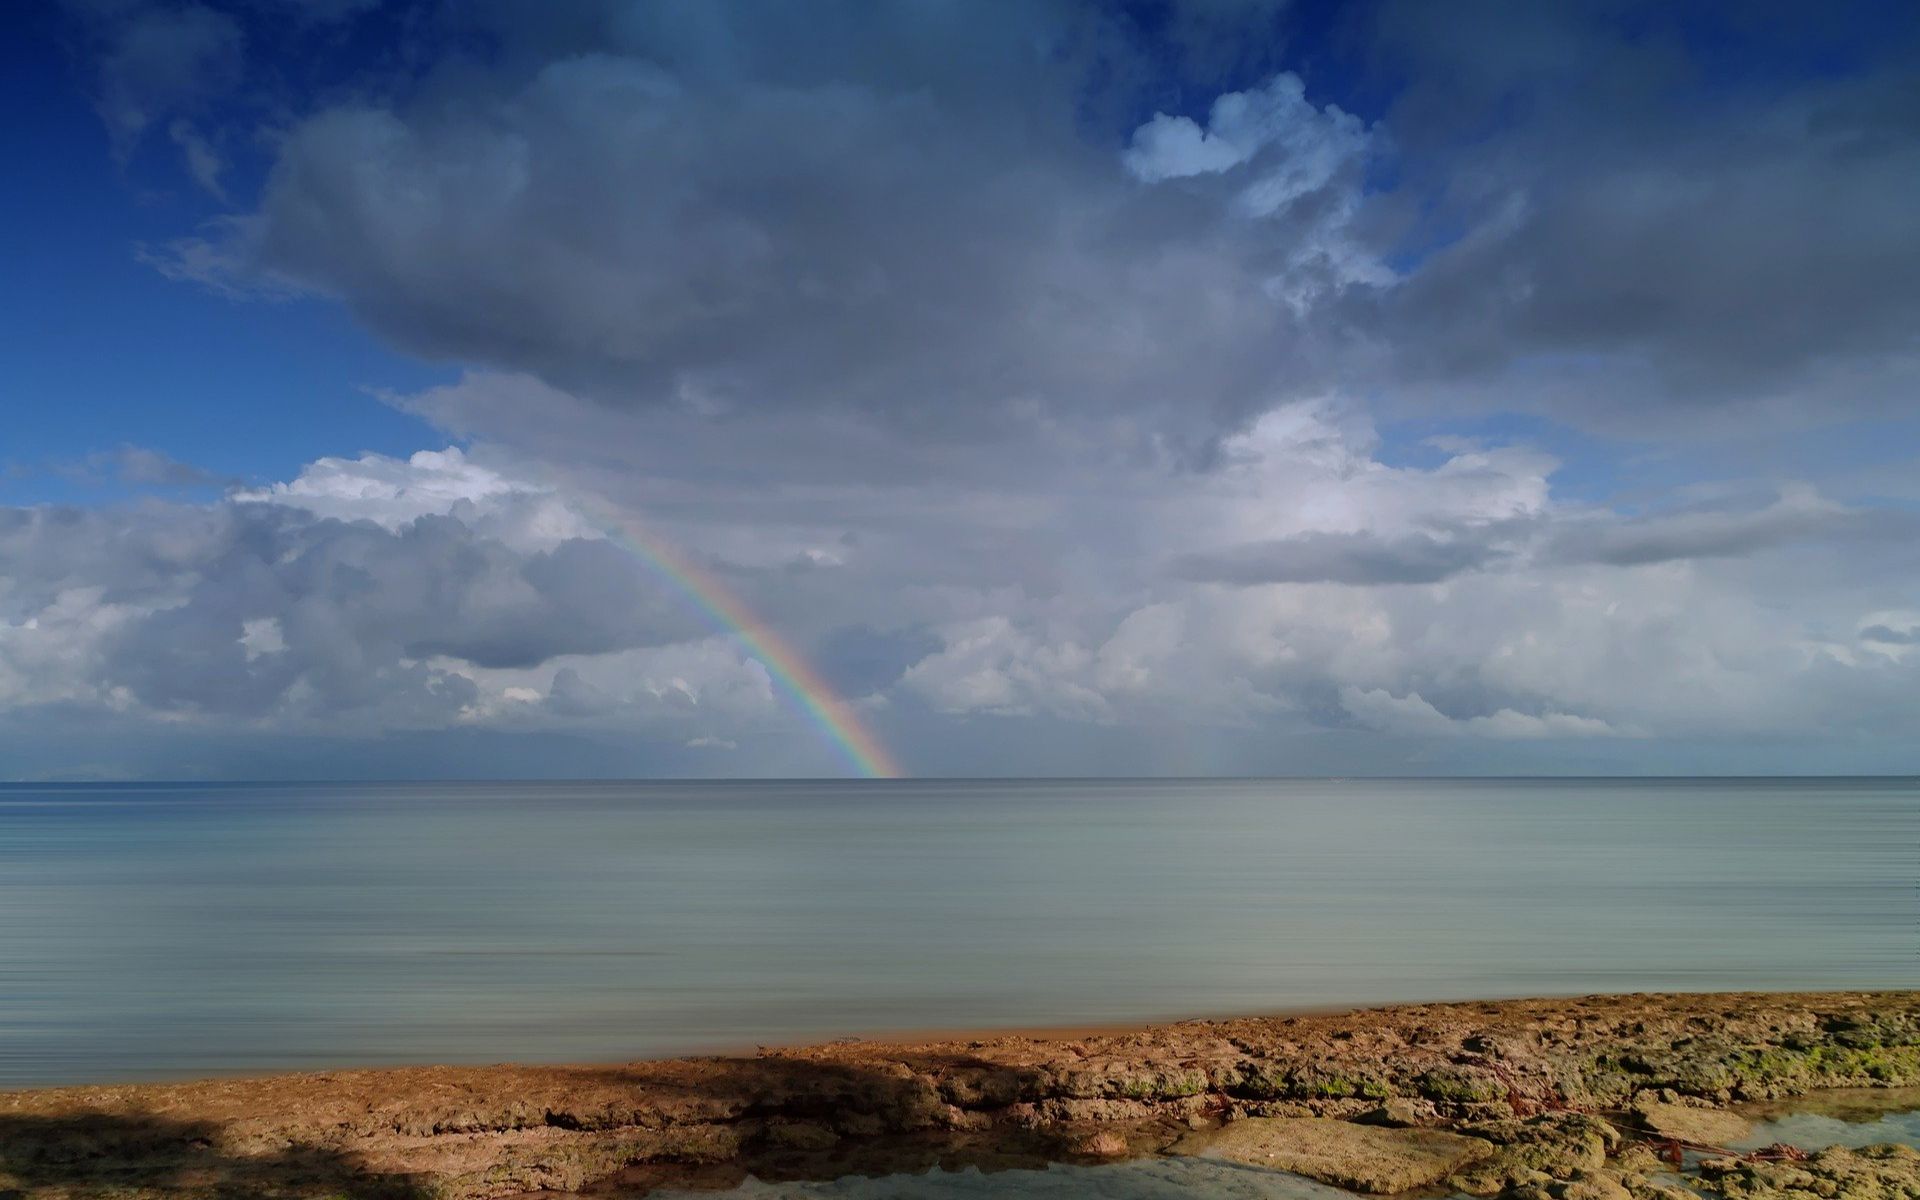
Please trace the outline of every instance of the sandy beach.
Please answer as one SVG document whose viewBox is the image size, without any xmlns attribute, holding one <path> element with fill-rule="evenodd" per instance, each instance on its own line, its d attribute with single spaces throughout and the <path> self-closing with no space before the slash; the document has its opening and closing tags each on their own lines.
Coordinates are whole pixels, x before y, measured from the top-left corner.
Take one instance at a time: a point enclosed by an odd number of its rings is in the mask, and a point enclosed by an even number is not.
<svg viewBox="0 0 1920 1200">
<path fill-rule="evenodd" d="M 719 1188 L 746 1178 L 823 1178 L 970 1163 L 982 1166 L 1101 1161 L 1178 1149 L 1279 1166 L 1360 1191 L 1390 1192 L 1440 1183 L 1476 1195 L 1525 1197 L 1550 1184 L 1597 1180 L 1592 1191 L 1537 1191 L 1537 1195 L 1663 1197 L 1658 1153 L 1671 1145 L 1724 1146 L 1729 1108 L 1827 1089 L 1889 1089 L 1920 1084 L 1920 991 L 1804 994 L 1635 995 L 1393 1007 L 1308 1015 L 1180 1022 L 1127 1031 L 850 1043 L 617 1065 L 445 1067 L 339 1071 L 155 1085 L 60 1088 L 0 1094 L 0 1196 L 384 1196 L 487 1200 L 538 1192 L 636 1194 L 665 1181 Z M 1768 1163 L 1728 1160 L 1725 1196 L 1803 1194 L 1738 1189 Z"/>
</svg>

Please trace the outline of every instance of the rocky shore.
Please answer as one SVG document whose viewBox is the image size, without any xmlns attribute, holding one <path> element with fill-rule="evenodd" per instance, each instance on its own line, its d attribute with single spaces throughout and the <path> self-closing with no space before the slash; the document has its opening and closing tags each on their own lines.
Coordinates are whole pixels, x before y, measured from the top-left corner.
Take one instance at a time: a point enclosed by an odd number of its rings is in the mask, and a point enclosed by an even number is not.
<svg viewBox="0 0 1920 1200">
<path fill-rule="evenodd" d="M 635 1195 L 662 1184 L 721 1187 L 744 1178 L 819 1178 L 972 1163 L 983 1168 L 1110 1160 L 1171 1151 L 1288 1170 L 1358 1192 L 1458 1192 L 1523 1200 L 1678 1200 L 1671 1156 L 1681 1155 L 1690 1187 L 1731 1200 L 1920 1198 L 1920 1155 L 1901 1147 L 1745 1156 L 1721 1152 L 1745 1127 L 1734 1106 L 1828 1089 L 1920 1086 L 1920 991 L 1805 995 L 1651 995 L 1394 1007 L 1331 1015 L 1182 1022 L 1072 1040 L 1006 1036 L 910 1045 L 863 1043 L 609 1066 L 438 1067 L 330 1072 L 189 1083 L 0 1093 L 0 1198 L 244 1197 L 487 1200 L 540 1192 Z"/>
</svg>

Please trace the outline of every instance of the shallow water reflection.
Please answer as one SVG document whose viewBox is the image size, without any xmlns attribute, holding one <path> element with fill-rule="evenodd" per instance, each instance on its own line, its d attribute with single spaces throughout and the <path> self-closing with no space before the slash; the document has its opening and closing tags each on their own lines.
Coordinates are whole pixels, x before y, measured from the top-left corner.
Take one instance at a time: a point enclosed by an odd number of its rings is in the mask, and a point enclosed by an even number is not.
<svg viewBox="0 0 1920 1200">
<path fill-rule="evenodd" d="M 1883 1091 L 1853 1091 L 1817 1094 L 1756 1110 L 1757 1121 L 1751 1135 L 1731 1145 L 1730 1149 L 1751 1150 L 1782 1142 L 1810 1152 L 1835 1146 L 1858 1148 L 1871 1145 L 1898 1144 L 1920 1148 L 1920 1087 Z"/>
<path fill-rule="evenodd" d="M 752 1178 L 725 1192 L 661 1189 L 648 1193 L 650 1200 L 714 1200 L 717 1196 L 755 1200 L 1016 1200 L 1188 1200 L 1200 1196 L 1225 1200 L 1352 1200 L 1353 1194 L 1289 1174 L 1197 1158 L 1171 1157 L 1092 1166 L 1053 1164 L 1041 1169 L 983 1172 L 974 1166 L 952 1171 L 936 1168 L 924 1174 L 899 1174 L 873 1178 L 851 1177 L 819 1182 L 767 1182 Z"/>
</svg>

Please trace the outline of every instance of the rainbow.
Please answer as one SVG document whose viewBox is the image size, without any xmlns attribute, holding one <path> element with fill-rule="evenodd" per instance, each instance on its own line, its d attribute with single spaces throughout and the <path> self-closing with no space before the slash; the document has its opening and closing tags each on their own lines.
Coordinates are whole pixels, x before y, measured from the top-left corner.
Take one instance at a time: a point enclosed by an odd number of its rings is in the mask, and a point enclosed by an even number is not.
<svg viewBox="0 0 1920 1200">
<path fill-rule="evenodd" d="M 628 551 L 684 596 L 704 618 L 724 632 L 737 637 L 838 753 L 857 773 L 870 778 L 900 778 L 904 773 L 896 760 L 854 710 L 798 651 L 748 608 L 720 579 L 629 516 L 597 504 L 595 516 L 612 541 Z"/>
</svg>

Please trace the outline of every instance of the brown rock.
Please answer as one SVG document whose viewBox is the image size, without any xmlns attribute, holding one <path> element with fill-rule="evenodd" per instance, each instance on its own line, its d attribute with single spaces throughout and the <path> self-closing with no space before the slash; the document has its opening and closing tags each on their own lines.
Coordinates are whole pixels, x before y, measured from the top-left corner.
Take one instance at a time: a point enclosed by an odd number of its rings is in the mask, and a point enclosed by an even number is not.
<svg viewBox="0 0 1920 1200">
<path fill-rule="evenodd" d="M 1557 1200 L 1635 1200 L 1621 1181 L 1610 1173 L 1597 1172 L 1584 1174 L 1563 1184 L 1558 1184 L 1548 1190 Z"/>
<path fill-rule="evenodd" d="M 1474 1196 L 1493 1196 L 1526 1183 L 1545 1184 L 1535 1176 L 1545 1175 L 1545 1181 L 1565 1180 L 1600 1169 L 1607 1161 L 1609 1151 L 1619 1143 L 1619 1135 L 1607 1122 L 1584 1114 L 1557 1113 L 1521 1120 L 1476 1123 L 1461 1128 L 1460 1132 L 1495 1143 L 1496 1153 L 1469 1166 L 1449 1181 L 1458 1190 Z"/>
<path fill-rule="evenodd" d="M 1920 1153 L 1909 1147 L 1887 1145 L 1859 1149 L 1831 1148 L 1798 1163 L 1756 1163 L 1733 1159 L 1715 1159 L 1702 1164 L 1700 1172 L 1726 1200 L 1915 1200 L 1920 1197 Z"/>
<path fill-rule="evenodd" d="M 1483 1140 L 1428 1129 L 1391 1129 L 1318 1118 L 1251 1118 L 1177 1145 L 1176 1152 L 1198 1152 L 1204 1156 L 1292 1172 L 1335 1186 L 1376 1194 L 1401 1192 L 1437 1183 L 1472 1162 L 1493 1152 L 1491 1144 Z"/>
<path fill-rule="evenodd" d="M 1076 1147 L 1077 1152 L 1090 1157 L 1103 1158 L 1117 1158 L 1126 1156 L 1129 1152 L 1128 1142 L 1117 1133 L 1110 1131 L 1099 1131 L 1082 1140 Z"/>
<path fill-rule="evenodd" d="M 769 1124 L 762 1133 L 762 1144 L 771 1148 L 789 1150 L 814 1151 L 828 1148 L 840 1141 L 840 1135 L 832 1129 L 819 1123 L 802 1121 L 777 1121 Z"/>
<path fill-rule="evenodd" d="M 1420 1125 L 1434 1119 L 1432 1104 L 1404 1097 L 1394 1097 L 1355 1118 L 1359 1123 L 1394 1128 L 1402 1128 Z"/>
<path fill-rule="evenodd" d="M 736 1170 L 755 1153 L 792 1154 L 780 1141 L 826 1142 L 836 1162 L 896 1137 L 956 1141 L 962 1156 L 1086 1135 L 1094 1124 L 1147 1127 L 1120 1131 L 1141 1151 L 1189 1121 L 1345 1115 L 1376 1106 L 1360 1094 L 1425 1095 L 1452 1119 L 1476 1118 L 1463 1132 L 1502 1146 L 1499 1172 L 1484 1158 L 1460 1174 L 1479 1173 L 1492 1192 L 1569 1183 L 1575 1169 L 1660 1171 L 1644 1152 L 1616 1148 L 1604 1122 L 1580 1130 L 1569 1113 L 1521 1120 L 1513 1098 L 1596 1109 L 1625 1108 L 1637 1092 L 1650 1102 L 1696 1107 L 1705 1099 L 1788 1097 L 1817 1088 L 1920 1084 L 1920 991 L 1805 995 L 1647 995 L 1390 1007 L 1346 1013 L 1183 1022 L 1072 1039 L 1003 1035 L 955 1041 L 850 1043 L 736 1056 L 590 1066 L 420 1067 L 0 1093 L 0 1195 L 166 1200 L 407 1195 L 479 1200 L 574 1188 L 644 1164 L 725 1164 Z M 1827 1200 L 1853 1200 L 1894 1166 L 1865 1153 L 1823 1166 Z M 1737 1186 L 1771 1188 L 1771 1167 Z M 762 1136 L 780 1121 L 813 1128 Z M 1638 1200 L 1657 1195 L 1627 1178 Z"/>
<path fill-rule="evenodd" d="M 1635 1103 L 1633 1110 L 1647 1129 L 1661 1136 L 1699 1145 L 1725 1147 L 1741 1141 L 1752 1132 L 1752 1124 L 1745 1118 L 1725 1110 L 1656 1101 L 1641 1101 Z"/>
</svg>

